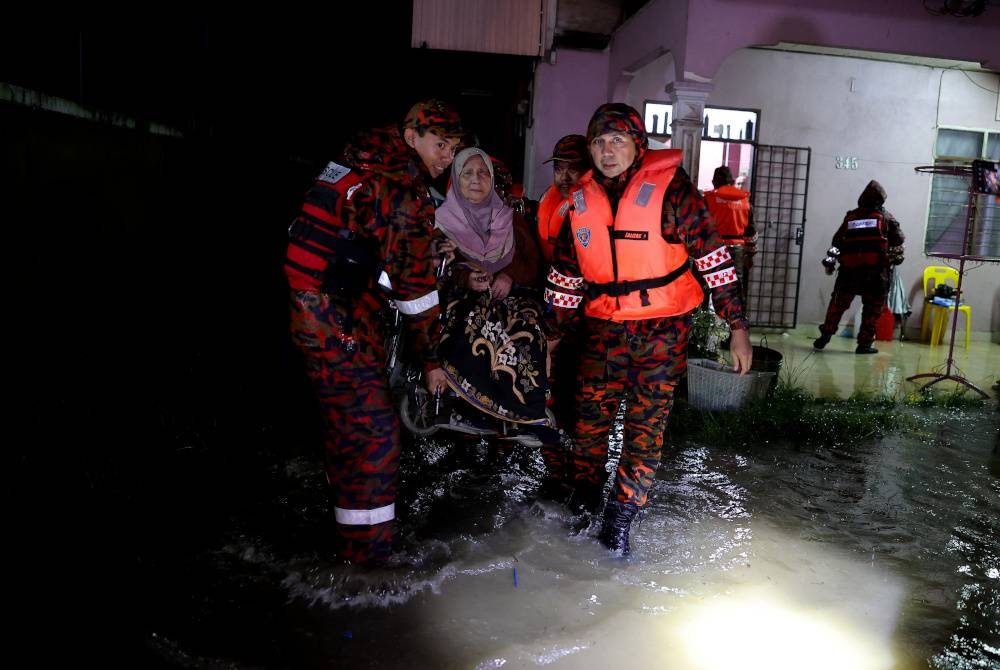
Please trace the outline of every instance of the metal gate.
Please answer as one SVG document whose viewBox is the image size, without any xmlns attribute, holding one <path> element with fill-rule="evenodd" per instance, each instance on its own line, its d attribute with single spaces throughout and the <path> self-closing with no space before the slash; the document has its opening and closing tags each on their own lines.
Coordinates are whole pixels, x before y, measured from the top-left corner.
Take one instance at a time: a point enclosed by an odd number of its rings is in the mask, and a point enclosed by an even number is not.
<svg viewBox="0 0 1000 670">
<path fill-rule="evenodd" d="M 751 186 L 753 215 L 758 234 L 757 253 L 749 276 L 747 292 L 747 308 L 749 317 L 754 327 L 792 328 L 796 326 L 802 251 L 811 148 L 757 145 Z"/>
</svg>

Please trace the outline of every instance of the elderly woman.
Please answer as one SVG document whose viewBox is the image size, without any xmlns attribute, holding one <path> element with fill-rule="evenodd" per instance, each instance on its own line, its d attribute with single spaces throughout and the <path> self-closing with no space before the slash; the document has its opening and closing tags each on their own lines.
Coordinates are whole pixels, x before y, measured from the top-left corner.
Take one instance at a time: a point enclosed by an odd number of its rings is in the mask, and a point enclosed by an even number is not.
<svg viewBox="0 0 1000 670">
<path fill-rule="evenodd" d="M 541 306 L 536 285 L 540 255 L 529 225 L 502 200 L 495 189 L 494 165 L 487 153 L 477 148 L 469 148 L 459 152 L 453 163 L 451 182 L 444 204 L 436 211 L 436 225 L 450 241 L 446 248 L 454 250 L 454 261 L 449 263 L 441 284 L 446 317 L 439 350 L 450 389 L 486 416 L 516 423 L 546 425 L 546 341 L 541 329 Z M 482 419 L 473 414 L 473 422 L 482 424 Z"/>
</svg>

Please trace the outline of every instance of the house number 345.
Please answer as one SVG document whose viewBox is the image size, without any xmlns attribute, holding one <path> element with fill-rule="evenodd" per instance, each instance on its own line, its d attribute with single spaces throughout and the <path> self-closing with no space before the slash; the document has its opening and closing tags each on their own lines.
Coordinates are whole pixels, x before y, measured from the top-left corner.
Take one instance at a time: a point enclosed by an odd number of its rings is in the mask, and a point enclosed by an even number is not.
<svg viewBox="0 0 1000 670">
<path fill-rule="evenodd" d="M 856 170 L 858 167 L 858 158 L 853 156 L 835 156 L 835 165 L 836 169 Z"/>
</svg>

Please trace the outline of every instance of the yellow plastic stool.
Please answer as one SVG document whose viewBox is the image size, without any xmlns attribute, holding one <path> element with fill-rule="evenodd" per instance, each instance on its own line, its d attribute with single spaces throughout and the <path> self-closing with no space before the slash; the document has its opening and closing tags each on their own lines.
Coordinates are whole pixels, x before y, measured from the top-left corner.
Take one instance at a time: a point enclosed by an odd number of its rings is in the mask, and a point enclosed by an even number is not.
<svg viewBox="0 0 1000 670">
<path fill-rule="evenodd" d="M 933 346 L 941 343 L 944 333 L 947 329 L 951 314 L 956 308 L 965 315 L 965 348 L 969 349 L 971 328 L 971 306 L 961 303 L 952 306 L 940 305 L 926 301 L 934 296 L 935 287 L 940 284 L 949 284 L 957 288 L 959 275 L 956 269 L 946 266 L 928 266 L 923 272 L 923 283 L 925 299 L 921 327 L 921 340 L 926 335 L 928 320 L 932 323 L 929 344 Z"/>
</svg>

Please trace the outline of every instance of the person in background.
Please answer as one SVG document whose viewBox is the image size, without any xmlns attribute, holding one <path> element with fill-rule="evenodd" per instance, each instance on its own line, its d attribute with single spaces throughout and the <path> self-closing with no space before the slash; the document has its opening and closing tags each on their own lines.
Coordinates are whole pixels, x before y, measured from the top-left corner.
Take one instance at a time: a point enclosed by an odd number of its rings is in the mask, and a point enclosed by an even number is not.
<svg viewBox="0 0 1000 670">
<path fill-rule="evenodd" d="M 611 102 L 598 107 L 588 125 L 587 138 L 594 169 L 582 177 L 573 191 L 569 219 L 558 236 L 544 298 L 553 307 L 555 335 L 568 322 L 583 312 L 585 344 L 579 368 L 578 413 L 574 435 L 571 509 L 595 513 L 603 500 L 610 431 L 624 400 L 624 439 L 609 499 L 605 505 L 599 538 L 608 549 L 628 555 L 630 524 L 646 503 L 660 459 L 675 386 L 686 370 L 686 352 L 693 311 L 702 303 L 703 289 L 693 273 L 698 272 L 711 290 L 717 313 L 730 324 L 732 366 L 742 375 L 751 368 L 752 351 L 736 273 L 730 255 L 701 195 L 681 166 L 681 150 L 650 151 L 641 115 L 629 105 Z"/>
<path fill-rule="evenodd" d="M 431 244 L 435 212 L 427 185 L 450 166 L 463 131 L 458 113 L 442 100 L 427 100 L 413 105 L 402 124 L 362 132 L 349 142 L 338 161 L 328 163 L 306 195 L 300 213 L 289 229 L 289 241 L 284 268 L 291 290 L 291 337 L 303 354 L 307 373 L 315 388 L 322 417 L 328 478 L 339 543 L 338 554 L 349 562 L 364 565 L 383 565 L 391 558 L 401 432 L 385 371 L 386 328 L 382 315 L 391 299 L 405 320 L 414 352 L 422 362 L 427 386 L 432 393 L 447 385 L 438 356 L 438 296 Z"/>
<path fill-rule="evenodd" d="M 541 248 L 547 263 L 551 262 L 555 244 L 571 203 L 569 198 L 571 190 L 579 180 L 591 167 L 591 162 L 586 137 L 578 134 L 572 134 L 563 137 L 557 142 L 550 157 L 542 163 L 553 163 L 553 181 L 540 198 L 538 208 L 538 231 Z"/>
<path fill-rule="evenodd" d="M 578 134 L 570 134 L 559 139 L 553 148 L 552 155 L 542 163 L 552 163 L 553 171 L 552 183 L 544 192 L 539 201 L 536 218 L 539 243 L 544 259 L 543 267 L 546 272 L 552 261 L 555 245 L 572 203 L 570 196 L 571 190 L 592 166 L 586 136 Z M 567 328 L 560 338 L 549 342 L 549 381 L 551 389 L 550 405 L 558 425 L 566 431 L 572 431 L 576 417 L 576 377 L 582 339 L 579 328 Z M 542 448 L 542 456 L 546 466 L 546 474 L 539 492 L 542 496 L 556 500 L 570 496 L 571 490 L 566 483 L 569 452 L 562 444 Z"/>
<path fill-rule="evenodd" d="M 717 229 L 724 239 L 734 263 L 741 288 L 744 305 L 746 304 L 749 274 L 756 251 L 757 233 L 753 220 L 752 208 L 750 204 L 750 193 L 737 187 L 732 172 L 728 166 L 720 166 L 714 171 L 712 181 L 714 189 L 704 194 L 710 212 L 715 220 Z"/>
<path fill-rule="evenodd" d="M 438 247 L 438 252 L 452 255 L 441 282 L 442 299 L 446 301 L 444 330 L 439 352 L 450 389 L 476 411 L 462 418 L 482 427 L 491 427 L 486 417 L 531 426 L 545 426 L 548 422 L 545 412 L 548 387 L 545 375 L 546 341 L 542 328 L 542 310 L 537 283 L 540 255 L 528 224 L 500 197 L 513 182 L 503 164 L 478 148 L 465 148 L 456 155 L 446 199 L 436 213 L 436 226 L 449 240 Z"/>
<path fill-rule="evenodd" d="M 827 273 L 837 275 L 824 323 L 819 326 L 820 336 L 812 343 L 815 349 L 822 350 L 836 332 L 841 318 L 856 296 L 862 296 L 862 319 L 857 335 L 856 354 L 875 354 L 878 350 L 872 346 L 875 338 L 876 325 L 886 301 L 890 283 L 890 267 L 903 263 L 905 239 L 899 223 L 884 207 L 887 193 L 877 180 L 871 180 L 858 198 L 858 207 L 848 212 L 832 239 L 831 247 L 822 263 Z"/>
</svg>

